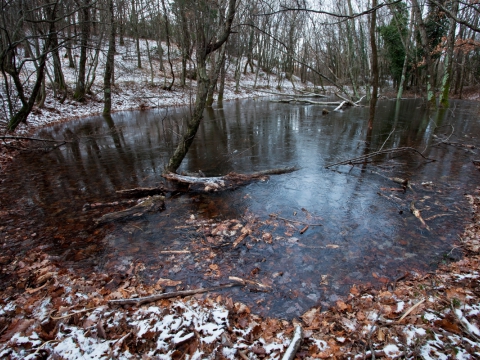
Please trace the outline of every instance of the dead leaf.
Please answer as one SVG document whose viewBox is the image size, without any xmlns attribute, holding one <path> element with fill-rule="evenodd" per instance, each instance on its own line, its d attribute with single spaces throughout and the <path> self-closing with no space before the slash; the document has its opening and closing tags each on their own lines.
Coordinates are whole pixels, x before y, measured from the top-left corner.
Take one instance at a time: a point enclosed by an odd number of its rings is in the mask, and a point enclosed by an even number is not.
<svg viewBox="0 0 480 360">
<path fill-rule="evenodd" d="M 319 313 L 319 309 L 317 308 L 312 308 L 312 309 L 304 313 L 301 317 L 304 323 L 309 327 L 313 324 L 312 323 Z"/>
<path fill-rule="evenodd" d="M 461 331 L 457 324 L 453 323 L 446 319 L 442 319 L 434 322 L 434 325 L 438 327 L 442 328 L 448 331 L 456 334 L 460 334 L 462 332 Z"/>
<path fill-rule="evenodd" d="M 345 311 L 348 307 L 342 300 L 338 300 L 336 303 L 337 308 L 341 311 Z"/>
<path fill-rule="evenodd" d="M 176 286 L 182 283 L 182 281 L 177 281 L 169 279 L 160 278 L 156 283 L 156 286 Z"/>
</svg>

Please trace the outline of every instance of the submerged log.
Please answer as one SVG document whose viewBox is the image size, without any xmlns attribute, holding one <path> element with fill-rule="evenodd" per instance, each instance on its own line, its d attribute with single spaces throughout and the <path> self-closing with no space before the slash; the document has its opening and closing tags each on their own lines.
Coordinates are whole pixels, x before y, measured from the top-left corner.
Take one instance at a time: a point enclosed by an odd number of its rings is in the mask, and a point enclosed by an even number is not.
<svg viewBox="0 0 480 360">
<path fill-rule="evenodd" d="M 108 213 L 104 215 L 95 221 L 95 223 L 100 224 L 124 219 L 141 217 L 147 213 L 151 213 L 160 211 L 165 209 L 164 201 L 165 197 L 160 195 L 155 195 L 141 200 L 138 204 L 130 208 L 120 211 L 116 212 Z"/>
<path fill-rule="evenodd" d="M 234 189 L 238 187 L 249 183 L 256 180 L 264 181 L 268 179 L 270 175 L 278 175 L 292 172 L 298 169 L 294 167 L 286 167 L 288 168 L 273 169 L 257 172 L 250 174 L 241 174 L 233 172 L 221 177 L 196 177 L 179 175 L 171 172 L 161 175 L 168 180 L 174 181 L 188 185 L 190 190 L 194 191 L 209 192 L 223 191 L 229 189 Z"/>
<path fill-rule="evenodd" d="M 121 190 L 116 191 L 116 193 L 124 197 L 143 197 L 155 195 L 165 195 L 165 190 L 163 186 L 158 187 L 149 188 L 143 187 Z"/>
</svg>

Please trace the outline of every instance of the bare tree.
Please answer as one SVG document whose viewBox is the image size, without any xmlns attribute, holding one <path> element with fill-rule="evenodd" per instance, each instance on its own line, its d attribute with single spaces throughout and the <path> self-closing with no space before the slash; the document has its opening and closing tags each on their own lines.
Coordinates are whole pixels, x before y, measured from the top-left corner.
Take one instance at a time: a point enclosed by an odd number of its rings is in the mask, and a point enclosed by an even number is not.
<svg viewBox="0 0 480 360">
<path fill-rule="evenodd" d="M 197 38 L 196 49 L 197 77 L 197 88 L 195 104 L 192 115 L 188 122 L 187 127 L 167 165 L 166 171 L 175 172 L 181 164 L 193 141 L 202 119 L 209 87 L 210 83 L 210 78 L 207 72 L 207 61 L 209 56 L 220 48 L 229 38 L 233 21 L 236 13 L 236 0 L 228 0 L 225 20 L 221 27 L 216 26 L 212 18 L 213 13 L 211 7 L 211 2 L 203 0 L 197 1 L 190 0 L 189 4 L 195 13 L 195 25 Z"/>
</svg>

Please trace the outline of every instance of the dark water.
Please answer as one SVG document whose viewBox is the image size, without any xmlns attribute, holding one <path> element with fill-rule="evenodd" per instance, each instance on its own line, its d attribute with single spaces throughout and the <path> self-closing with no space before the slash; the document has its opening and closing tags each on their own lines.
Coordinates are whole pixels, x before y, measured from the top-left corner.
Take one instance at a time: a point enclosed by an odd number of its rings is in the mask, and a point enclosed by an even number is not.
<svg viewBox="0 0 480 360">
<path fill-rule="evenodd" d="M 119 113 L 110 118 L 96 117 L 40 130 L 38 136 L 72 141 L 59 149 L 46 153 L 35 152 L 21 155 L 11 168 L 1 187 L 1 204 L 18 222 L 2 219 L 0 230 L 7 238 L 2 246 L 20 251 L 39 245 L 65 265 L 86 273 L 94 271 L 126 272 L 132 263 L 143 263 L 146 269 L 138 274 L 147 284 L 162 278 L 180 280 L 184 286 L 202 287 L 225 282 L 231 275 L 272 284 L 273 292 L 254 293 L 239 289 L 228 290 L 235 300 L 244 302 L 263 315 L 291 318 L 316 305 L 329 305 L 356 283 L 377 285 L 399 277 L 409 270 L 429 270 L 459 253 L 451 250 L 471 213 L 463 195 L 478 185 L 479 173 L 470 160 L 480 158 L 477 149 L 441 144 L 432 136 L 449 137 L 450 142 L 480 146 L 479 103 L 455 101 L 448 110 L 427 113 L 419 100 L 380 101 L 371 134 L 367 128 L 368 108 L 354 108 L 322 115 L 322 107 L 271 103 L 267 100 L 245 100 L 226 104 L 207 112 L 196 139 L 180 171 L 203 171 L 207 176 L 220 175 L 233 171 L 244 173 L 296 165 L 300 170 L 219 194 L 175 194 L 166 199 L 166 211 L 137 220 L 97 226 L 92 221 L 100 213 L 82 210 L 84 204 L 118 200 L 115 190 L 145 186 L 155 186 L 164 181 L 161 174 L 182 129 L 188 110 L 183 108 L 156 111 Z M 222 220 L 255 217 L 260 223 L 258 242 L 248 238 L 234 250 L 231 246 L 211 246 L 186 225 L 192 214 L 198 219 Z M 381 161 L 353 167 L 346 165 L 325 169 L 326 165 L 379 149 L 408 146 L 417 149 L 437 162 L 428 162 L 413 153 L 382 157 Z M 310 228 L 303 234 L 299 234 L 302 224 L 293 229 L 280 220 L 277 227 L 268 222 L 272 213 L 285 218 L 324 225 Z M 35 234 L 19 242 L 9 241 L 19 221 Z M 400 186 L 388 177 L 409 178 L 415 191 L 397 192 Z M 431 230 L 427 230 L 408 210 L 413 200 Z M 187 249 L 191 254 L 165 255 L 159 251 Z M 261 232 L 271 232 L 274 239 L 271 245 L 261 240 Z M 219 271 L 212 275 L 208 267 L 217 264 Z"/>
</svg>

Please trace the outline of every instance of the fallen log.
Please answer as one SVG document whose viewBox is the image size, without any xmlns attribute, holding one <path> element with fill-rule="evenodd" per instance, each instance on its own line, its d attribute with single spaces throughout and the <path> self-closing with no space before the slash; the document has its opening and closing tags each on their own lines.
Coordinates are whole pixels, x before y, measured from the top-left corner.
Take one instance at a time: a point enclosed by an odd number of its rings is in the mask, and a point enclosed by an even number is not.
<svg viewBox="0 0 480 360">
<path fill-rule="evenodd" d="M 233 172 L 221 177 L 200 177 L 184 176 L 169 172 L 162 175 L 166 180 L 174 181 L 188 185 L 191 191 L 210 192 L 223 191 L 229 189 L 234 189 L 238 187 L 249 183 L 256 180 L 266 181 L 270 175 L 278 175 L 292 172 L 298 169 L 295 167 L 286 167 L 288 168 L 273 169 L 257 172 L 250 174 L 241 174 Z"/>
<path fill-rule="evenodd" d="M 95 221 L 96 224 L 100 224 L 124 219 L 141 217 L 147 213 L 151 213 L 160 211 L 165 209 L 164 201 L 165 197 L 160 195 L 156 195 L 154 196 L 148 197 L 142 200 L 136 205 L 130 208 L 120 211 L 116 212 L 108 213 L 97 219 Z"/>
<path fill-rule="evenodd" d="M 176 297 L 182 297 L 220 290 L 222 289 L 246 285 L 246 283 L 239 278 L 235 278 L 231 280 L 235 281 L 234 282 L 214 287 L 180 291 L 168 293 L 157 294 L 149 296 L 136 298 L 126 299 L 119 299 L 111 300 L 107 303 L 115 305 L 123 305 L 132 304 L 138 306 L 143 304 L 160 300 L 165 299 Z"/>
<path fill-rule="evenodd" d="M 285 96 L 291 96 L 299 98 L 310 97 L 318 97 L 323 98 L 327 97 L 326 95 L 314 93 L 300 94 L 289 94 L 277 92 L 270 91 L 258 89 L 252 89 L 244 87 L 246 89 L 254 91 L 266 93 L 274 95 Z"/>
<path fill-rule="evenodd" d="M 353 102 L 353 101 L 342 96 L 336 92 L 335 91 L 335 95 L 341 99 L 346 102 L 351 106 L 357 106 L 355 107 L 362 106 Z"/>
<path fill-rule="evenodd" d="M 305 104 L 320 105 L 327 106 L 331 105 L 332 106 L 342 104 L 339 102 L 321 102 L 304 99 L 290 98 L 285 99 L 271 100 L 271 102 L 282 103 L 301 104 Z"/>
</svg>

